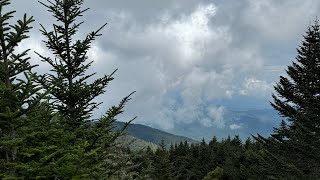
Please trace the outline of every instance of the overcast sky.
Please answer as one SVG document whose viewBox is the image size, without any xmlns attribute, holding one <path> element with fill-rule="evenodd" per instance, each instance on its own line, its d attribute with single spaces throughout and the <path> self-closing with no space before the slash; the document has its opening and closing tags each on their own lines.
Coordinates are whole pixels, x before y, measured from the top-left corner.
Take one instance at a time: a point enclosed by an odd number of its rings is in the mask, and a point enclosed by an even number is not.
<svg viewBox="0 0 320 180">
<path fill-rule="evenodd" d="M 223 116 L 227 109 L 236 110 L 270 108 L 269 103 L 272 91 L 272 84 L 278 81 L 279 75 L 284 74 L 286 66 L 292 62 L 296 55 L 296 49 L 299 45 L 306 29 L 320 13 L 320 0 L 164 0 L 87 0 L 83 7 L 92 8 L 78 20 L 85 21 L 77 37 L 82 37 L 87 33 L 100 27 L 103 23 L 108 22 L 107 26 L 102 32 L 102 36 L 95 41 L 89 54 L 90 59 L 95 61 L 90 72 L 98 72 L 97 76 L 110 73 L 118 67 L 119 71 L 114 75 L 115 79 L 109 86 L 105 95 L 99 97 L 97 101 L 104 101 L 103 105 L 95 112 L 96 116 L 102 115 L 110 106 L 115 104 L 132 91 L 136 91 L 121 120 L 127 120 L 131 117 L 138 116 L 136 123 L 142 123 L 167 130 L 173 128 L 179 122 L 191 123 L 197 120 L 207 126 L 215 126 L 219 128 L 225 128 Z M 23 48 L 28 47 L 44 55 L 51 55 L 41 42 L 42 37 L 38 30 L 40 23 L 51 30 L 53 20 L 50 14 L 35 0 L 12 0 L 13 8 L 17 10 L 16 18 L 20 17 L 24 12 L 35 17 L 34 29 L 30 33 L 31 38 L 23 43 Z M 37 70 L 43 73 L 49 70 L 49 65 L 41 63 L 35 53 L 30 53 L 32 63 L 40 65 Z"/>
</svg>

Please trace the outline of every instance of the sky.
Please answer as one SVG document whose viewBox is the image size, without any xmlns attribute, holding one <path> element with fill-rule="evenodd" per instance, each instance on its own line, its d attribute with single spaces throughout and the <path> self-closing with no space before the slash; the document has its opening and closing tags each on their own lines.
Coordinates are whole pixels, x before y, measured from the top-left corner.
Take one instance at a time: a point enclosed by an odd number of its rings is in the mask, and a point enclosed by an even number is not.
<svg viewBox="0 0 320 180">
<path fill-rule="evenodd" d="M 118 68 L 113 80 L 109 86 L 105 94 L 98 97 L 96 102 L 103 102 L 99 109 L 95 111 L 95 118 L 103 115 L 109 107 L 116 104 L 124 97 L 132 92 L 136 91 L 119 120 L 125 121 L 137 116 L 135 123 L 141 123 L 165 130 L 173 129 L 179 123 L 190 123 L 199 122 L 206 126 L 213 126 L 219 128 L 224 128 L 224 114 L 229 110 L 269 109 L 273 86 L 278 80 L 280 75 L 285 75 L 286 66 L 296 59 L 296 48 L 300 45 L 304 32 L 320 13 L 320 0 L 175 0 L 86 0 L 82 8 L 91 8 L 78 21 L 85 21 L 76 38 L 83 38 L 86 34 L 97 29 L 107 21 L 108 25 L 101 31 L 102 35 L 93 44 L 88 56 L 94 62 L 89 72 L 97 72 L 96 77 L 111 73 Z M 30 48 L 34 51 L 47 56 L 52 56 L 42 42 L 44 38 L 39 31 L 41 24 L 51 31 L 54 20 L 46 9 L 35 0 L 12 0 L 11 8 L 17 11 L 15 18 L 21 18 L 24 12 L 33 17 L 36 21 L 30 33 L 30 38 L 24 41 L 19 48 Z M 50 71 L 50 66 L 42 62 L 34 53 L 30 51 L 31 63 L 40 65 L 36 70 L 41 73 Z M 230 129 L 240 128 L 238 124 L 233 124 Z"/>
</svg>

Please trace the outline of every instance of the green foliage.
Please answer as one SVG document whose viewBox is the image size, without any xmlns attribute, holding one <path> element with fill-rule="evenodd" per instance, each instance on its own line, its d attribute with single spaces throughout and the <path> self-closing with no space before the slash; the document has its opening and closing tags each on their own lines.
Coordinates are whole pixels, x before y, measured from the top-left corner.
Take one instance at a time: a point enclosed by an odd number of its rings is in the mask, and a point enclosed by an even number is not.
<svg viewBox="0 0 320 180">
<path fill-rule="evenodd" d="M 39 94 L 40 87 L 34 83 L 33 74 L 31 71 L 34 66 L 30 64 L 28 56 L 27 58 L 28 49 L 21 52 L 17 52 L 17 47 L 21 41 L 25 40 L 28 36 L 27 34 L 31 28 L 31 23 L 34 21 L 32 17 L 29 17 L 25 14 L 22 19 L 18 20 L 15 24 L 11 24 L 15 11 L 10 11 L 6 12 L 5 10 L 10 3 L 10 0 L 0 0 L 0 71 L 0 179 L 15 177 L 15 172 L 19 170 L 19 167 L 23 165 L 20 160 L 22 144 L 25 140 L 23 129 L 27 127 L 31 120 L 29 117 L 36 109 L 43 94 Z"/>
<path fill-rule="evenodd" d="M 162 138 L 160 145 L 159 143 L 160 148 L 157 149 L 154 154 L 154 155 L 153 159 L 152 157 L 154 170 L 151 174 L 151 176 L 153 179 L 166 180 L 171 180 L 172 178 L 173 168 L 171 163 L 169 159 L 169 154 L 167 150 L 166 151 L 166 146 L 163 139 Z"/>
<path fill-rule="evenodd" d="M 57 121 L 58 127 L 63 133 L 60 138 L 60 144 L 57 144 L 50 154 L 44 157 L 44 161 L 52 170 L 47 173 L 52 173 L 50 177 L 59 178 L 74 178 L 78 179 L 97 178 L 104 178 L 113 176 L 113 173 L 117 172 L 116 168 L 121 168 L 124 166 L 114 166 L 119 160 L 112 158 L 109 162 L 109 157 L 115 157 L 118 152 L 115 148 L 115 140 L 122 134 L 128 123 L 121 129 L 115 132 L 112 132 L 117 115 L 121 114 L 125 105 L 130 99 L 130 95 L 126 97 L 117 105 L 110 108 L 105 115 L 97 120 L 91 119 L 93 111 L 101 104 L 94 101 L 96 97 L 104 93 L 107 86 L 113 79 L 114 72 L 110 74 L 94 80 L 90 83 L 87 81 L 95 75 L 86 73 L 92 63 L 87 54 L 91 44 L 101 34 L 99 33 L 105 24 L 97 30 L 90 33 L 82 40 L 75 40 L 74 38 L 83 22 L 78 22 L 77 18 L 81 17 L 87 9 L 82 10 L 83 0 L 54 0 L 56 1 L 39 2 L 44 5 L 57 21 L 53 26 L 53 30 L 49 31 L 42 26 L 41 32 L 46 38 L 45 45 L 53 53 L 54 58 L 41 56 L 43 55 L 38 54 L 41 59 L 52 67 L 51 72 L 43 75 L 38 76 L 37 81 L 50 95 L 50 102 L 53 112 L 57 112 L 58 116 Z M 45 175 L 49 177 L 49 174 Z"/>
<path fill-rule="evenodd" d="M 274 87 L 276 92 L 273 96 L 274 101 L 271 104 L 280 114 L 284 118 L 277 129 L 275 128 L 271 138 L 264 138 L 258 135 L 257 140 L 264 144 L 268 151 L 273 157 L 273 166 L 278 167 L 275 171 L 292 179 L 296 179 L 301 178 L 301 172 L 303 175 L 302 179 L 316 179 L 320 178 L 320 148 L 319 144 L 320 140 L 320 123 L 319 119 L 320 105 L 320 79 L 319 81 L 320 73 L 320 27 L 317 20 L 315 24 L 310 26 L 307 31 L 301 46 L 297 49 L 298 53 L 296 60 L 298 62 L 292 62 L 292 65 L 288 66 L 287 73 L 287 77 L 281 76 L 278 84 Z M 289 167 L 297 171 L 293 175 L 292 171 L 287 171 Z M 279 165 L 279 162 L 286 162 L 286 166 Z"/>
<path fill-rule="evenodd" d="M 55 100 L 53 104 L 55 109 L 59 111 L 66 119 L 65 125 L 67 129 L 73 130 L 85 124 L 87 120 L 91 117 L 92 111 L 97 108 L 100 103 L 97 103 L 93 101 L 96 97 L 104 93 L 106 88 L 110 81 L 112 81 L 114 72 L 110 75 L 104 75 L 104 77 L 96 79 L 92 83 L 88 83 L 88 79 L 92 77 L 95 74 L 85 74 L 93 62 L 88 59 L 87 53 L 92 42 L 96 37 L 100 36 L 99 32 L 106 24 L 97 30 L 90 33 L 82 40 L 75 40 L 73 39 L 83 22 L 76 22 L 77 18 L 83 15 L 83 13 L 88 9 L 82 10 L 81 7 L 83 0 L 55 0 L 53 3 L 48 0 L 48 4 L 41 3 L 51 12 L 58 22 L 58 24 L 53 24 L 53 31 L 48 31 L 42 26 L 41 32 L 47 39 L 45 42 L 46 47 L 56 56 L 53 58 L 40 55 L 41 59 L 51 65 L 53 73 L 40 76 L 39 81 L 44 88 L 50 91 L 51 96 Z"/>
<path fill-rule="evenodd" d="M 264 151 L 261 146 L 252 140 L 247 140 L 246 144 L 243 144 L 237 135 L 236 137 L 218 141 L 214 137 L 208 144 L 204 141 L 199 144 L 195 144 L 181 143 L 173 145 L 169 148 L 169 152 L 161 143 L 158 151 L 152 152 L 150 148 L 144 152 L 139 153 L 140 157 L 132 162 L 138 163 L 135 171 L 151 179 L 173 179 L 180 180 L 191 179 L 216 178 L 232 180 L 261 179 L 259 178 L 268 179 L 267 173 L 264 168 L 260 166 L 262 164 L 260 154 Z M 220 176 L 221 172 L 223 168 L 223 175 Z M 142 171 L 147 169 L 150 171 Z"/>
<path fill-rule="evenodd" d="M 145 148 L 147 149 L 143 149 L 139 151 L 135 151 L 132 155 L 132 161 L 135 166 L 133 170 L 138 174 L 136 178 L 137 179 L 152 179 L 153 173 L 155 170 L 153 164 L 154 151 L 149 147 Z"/>
<path fill-rule="evenodd" d="M 122 136 L 118 138 L 117 137 L 116 143 L 117 143 L 124 147 L 128 147 L 131 151 L 139 151 L 145 149 L 149 147 L 151 149 L 155 151 L 159 146 L 156 144 L 142 140 L 130 135 L 127 134 Z"/>
<path fill-rule="evenodd" d="M 113 78 L 113 73 L 97 79 L 91 83 L 87 81 L 95 74 L 85 74 L 93 62 L 88 60 L 87 53 L 91 44 L 99 34 L 104 25 L 96 31 L 91 32 L 82 40 L 73 40 L 82 22 L 75 21 L 88 9 L 82 10 L 83 0 L 63 0 L 47 1 L 48 5 L 41 2 L 57 20 L 59 24 L 53 24 L 53 31 L 47 31 L 43 26 L 41 32 L 47 39 L 44 44 L 52 51 L 55 58 L 45 57 L 39 54 L 40 58 L 52 66 L 52 74 L 38 75 L 30 72 L 33 67 L 26 57 L 28 50 L 18 53 L 14 51 L 18 43 L 28 37 L 26 34 L 30 28 L 30 24 L 34 20 L 24 15 L 23 20 L 18 20 L 16 26 L 8 23 L 14 12 L 3 13 L 3 9 L 10 4 L 9 0 L 0 0 L 0 78 L 0 179 L 94 179 L 119 177 L 127 174 L 130 164 L 125 151 L 115 144 L 115 140 L 123 134 L 123 130 L 127 127 L 128 123 L 116 132 L 112 131 L 117 115 L 121 114 L 125 105 L 130 99 L 130 95 L 122 99 L 119 104 L 110 108 L 104 116 L 95 121 L 91 120 L 92 113 L 100 103 L 93 102 L 95 98 L 104 93 L 107 86 Z M 46 94 L 39 93 L 40 90 Z"/>
<path fill-rule="evenodd" d="M 208 175 L 204 177 L 203 180 L 221 180 L 223 177 L 224 172 L 223 168 L 219 167 L 216 167 L 215 169 L 207 174 Z"/>
</svg>

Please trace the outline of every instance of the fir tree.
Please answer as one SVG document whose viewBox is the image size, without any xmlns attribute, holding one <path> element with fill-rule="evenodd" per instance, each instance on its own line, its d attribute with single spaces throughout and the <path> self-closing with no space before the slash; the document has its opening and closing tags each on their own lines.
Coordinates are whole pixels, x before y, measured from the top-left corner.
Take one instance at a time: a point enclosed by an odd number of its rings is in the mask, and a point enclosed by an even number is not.
<svg viewBox="0 0 320 180">
<path fill-rule="evenodd" d="M 52 162 L 53 155 L 69 145 L 70 133 L 61 128 L 59 124 L 59 119 L 62 117 L 58 114 L 53 112 L 48 102 L 43 101 L 36 107 L 37 109 L 32 113 L 27 116 L 30 120 L 29 124 L 21 129 L 23 133 L 23 138 L 21 142 L 21 146 L 19 148 L 19 159 L 21 163 L 19 167 L 16 170 L 16 177 L 29 179 L 34 178 L 42 178 L 53 179 L 57 177 L 55 170 L 59 169 L 61 163 L 56 163 Z M 64 174 L 64 171 L 59 172 Z"/>
<path fill-rule="evenodd" d="M 99 178 L 111 176 L 114 171 L 110 171 L 110 164 L 106 159 L 114 154 L 112 147 L 116 138 L 122 135 L 123 129 L 127 127 L 128 123 L 123 128 L 113 134 L 112 130 L 114 127 L 113 123 L 116 121 L 116 116 L 122 113 L 125 105 L 130 99 L 130 95 L 126 97 L 117 105 L 110 108 L 105 115 L 97 120 L 92 119 L 92 112 L 102 103 L 96 103 L 94 99 L 105 92 L 105 89 L 113 78 L 115 71 L 109 75 L 105 75 L 89 83 L 89 81 L 95 74 L 86 74 L 93 62 L 86 56 L 92 42 L 100 35 L 100 32 L 107 24 L 102 25 L 99 29 L 90 33 L 83 40 L 75 40 L 74 38 L 83 22 L 78 22 L 78 18 L 82 16 L 87 9 L 82 9 L 83 0 L 59 0 L 47 1 L 47 3 L 39 2 L 44 5 L 57 21 L 57 24 L 53 24 L 53 30 L 49 31 L 42 26 L 41 32 L 47 38 L 44 42 L 47 48 L 53 53 L 54 57 L 45 57 L 40 54 L 38 54 L 41 59 L 52 67 L 51 72 L 43 75 L 39 76 L 38 81 L 50 94 L 53 110 L 60 114 L 59 124 L 66 133 L 65 141 L 69 143 L 57 149 L 57 151 L 50 156 L 50 161 L 56 161 L 58 170 L 55 171 L 61 174 L 56 174 L 56 178 Z"/>
<path fill-rule="evenodd" d="M 92 77 L 95 73 L 91 74 L 86 74 L 86 72 L 93 63 L 89 58 L 87 54 L 91 44 L 100 35 L 99 32 L 107 25 L 105 24 L 97 30 L 90 33 L 82 40 L 74 40 L 74 37 L 78 31 L 80 26 L 84 22 L 76 22 L 77 18 L 83 15 L 83 13 L 89 9 L 82 10 L 81 7 L 83 0 L 55 0 L 54 2 L 48 1 L 48 4 L 40 3 L 49 9 L 47 10 L 52 13 L 57 20 L 59 24 L 53 24 L 53 31 L 47 31 L 42 25 L 41 33 L 48 39 L 44 41 L 46 46 L 56 56 L 53 58 L 49 57 L 45 57 L 39 54 L 42 60 L 50 64 L 54 73 L 42 75 L 39 81 L 44 88 L 49 90 L 54 100 L 54 108 L 60 112 L 63 116 L 67 118 L 65 124 L 66 128 L 72 130 L 84 125 L 90 119 L 93 110 L 97 108 L 100 103 L 97 103 L 93 101 L 96 97 L 104 93 L 106 88 L 110 81 L 112 81 L 114 72 L 110 75 L 104 75 L 104 77 L 96 79 L 92 83 L 88 83 L 88 79 Z"/>
<path fill-rule="evenodd" d="M 137 152 L 133 152 L 132 157 L 133 155 L 133 162 L 135 165 L 134 171 L 138 173 L 138 175 L 137 179 L 151 179 L 151 176 L 154 171 L 153 163 L 152 158 L 154 157 L 154 153 L 150 146 L 147 146 L 147 148 L 141 149 L 141 150 Z"/>
<path fill-rule="evenodd" d="M 224 171 L 223 168 L 218 167 L 216 168 L 212 171 L 207 174 L 208 175 L 204 177 L 203 180 L 222 180 L 223 178 Z"/>
<path fill-rule="evenodd" d="M 31 71 L 34 65 L 31 65 L 27 56 L 29 49 L 27 49 L 21 52 L 17 52 L 17 48 L 20 42 L 28 38 L 27 34 L 31 28 L 30 24 L 34 21 L 32 17 L 29 17 L 25 14 L 21 20 L 18 20 L 16 24 L 9 24 L 15 11 L 4 11 L 10 3 L 10 0 L 0 0 L 0 178 L 15 176 L 18 166 L 22 166 L 20 159 L 19 160 L 21 143 L 24 139 L 21 129 L 25 127 L 30 121 L 29 115 L 34 111 L 42 96 L 39 92 L 40 88 L 34 84 Z"/>
<path fill-rule="evenodd" d="M 264 138 L 260 136 L 257 139 L 267 145 L 269 151 L 281 159 L 294 165 L 303 172 L 306 179 L 316 179 L 320 178 L 320 145 L 319 147 L 320 139 L 320 85 L 320 31 L 318 21 L 316 21 L 315 24 L 310 26 L 307 31 L 301 46 L 297 49 L 298 53 L 296 58 L 296 62 L 292 62 L 292 65 L 288 66 L 287 73 L 287 77 L 281 75 L 279 83 L 274 87 L 276 92 L 273 96 L 274 101 L 270 104 L 279 112 L 279 114 L 284 118 L 279 127 L 275 129 L 271 139 Z"/>
<path fill-rule="evenodd" d="M 155 151 L 153 161 L 154 172 L 152 172 L 152 177 L 153 179 L 166 180 L 170 180 L 173 178 L 172 175 L 173 172 L 172 165 L 169 159 L 169 155 L 165 144 L 163 139 L 161 139 L 161 143 L 159 145 L 160 147 Z"/>
</svg>

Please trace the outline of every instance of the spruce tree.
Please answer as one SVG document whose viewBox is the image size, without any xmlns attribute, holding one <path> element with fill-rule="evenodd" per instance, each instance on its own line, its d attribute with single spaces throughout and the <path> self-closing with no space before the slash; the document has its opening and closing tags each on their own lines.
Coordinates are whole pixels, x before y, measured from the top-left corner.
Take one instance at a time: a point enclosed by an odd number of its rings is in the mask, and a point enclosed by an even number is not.
<svg viewBox="0 0 320 180">
<path fill-rule="evenodd" d="M 307 31 L 301 46 L 297 49 L 298 53 L 296 58 L 296 62 L 292 62 L 292 65 L 288 66 L 287 72 L 287 76 L 281 76 L 279 81 L 274 88 L 276 92 L 273 96 L 274 101 L 270 104 L 279 112 L 283 119 L 278 128 L 275 128 L 271 138 L 264 138 L 260 135 L 257 140 L 267 145 L 269 151 L 281 159 L 296 166 L 300 170 L 302 171 L 305 179 L 316 179 L 320 178 L 320 145 L 320 72 L 320 31 L 318 21 L 315 21 L 315 24 L 311 25 Z"/>
<path fill-rule="evenodd" d="M 222 168 L 218 166 L 219 167 L 217 167 L 212 171 L 211 171 L 202 179 L 205 180 L 219 180 L 223 179 L 224 172 L 223 168 Z"/>
<path fill-rule="evenodd" d="M 172 175 L 173 171 L 172 163 L 170 162 L 169 157 L 169 153 L 166 148 L 166 146 L 164 142 L 164 139 L 161 139 L 161 141 L 159 145 L 160 147 L 155 151 L 153 160 L 153 164 L 154 170 L 151 175 L 153 179 L 165 180 L 169 180 L 173 179 Z"/>
<path fill-rule="evenodd" d="M 38 54 L 41 59 L 52 67 L 51 72 L 38 77 L 38 81 L 50 94 L 52 107 L 60 116 L 58 125 L 67 133 L 62 139 L 68 143 L 61 147 L 57 148 L 48 161 L 57 164 L 56 172 L 61 173 L 56 175 L 57 178 L 105 178 L 112 175 L 113 170 L 107 158 L 115 153 L 113 146 L 116 138 L 122 134 L 128 123 L 123 128 L 116 132 L 112 132 L 117 115 L 121 114 L 125 105 L 130 99 L 130 95 L 126 97 L 117 105 L 110 108 L 103 117 L 96 120 L 92 119 L 92 112 L 101 104 L 94 101 L 96 97 L 104 93 L 105 89 L 113 78 L 115 71 L 109 75 L 105 75 L 90 82 L 95 73 L 91 74 L 85 73 L 91 66 L 93 62 L 87 55 L 92 43 L 97 37 L 101 35 L 100 32 L 107 24 L 102 25 L 99 29 L 91 32 L 84 39 L 80 40 L 75 39 L 79 29 L 83 22 L 77 20 L 89 9 L 82 9 L 83 0 L 59 0 L 49 1 L 47 3 L 39 2 L 44 5 L 57 21 L 52 30 L 48 30 L 42 26 L 41 33 L 47 38 L 44 42 L 47 48 L 53 53 L 54 57 L 48 57 Z"/>
<path fill-rule="evenodd" d="M 21 163 L 16 171 L 15 176 L 22 179 L 37 179 L 41 178 L 46 179 L 53 179 L 57 177 L 57 173 L 55 171 L 64 163 L 55 163 L 53 158 L 56 156 L 52 156 L 61 150 L 69 145 L 69 133 L 65 131 L 60 127 L 58 119 L 60 118 L 57 113 L 53 113 L 52 109 L 50 105 L 47 101 L 43 101 L 35 108 L 37 108 L 34 112 L 29 114 L 28 117 L 31 121 L 19 131 L 23 131 L 23 139 L 19 148 L 19 159 Z M 65 173 L 63 170 L 58 173 Z"/>
<path fill-rule="evenodd" d="M 29 17 L 25 14 L 22 19 L 18 20 L 15 24 L 11 24 L 15 11 L 6 11 L 8 5 L 10 5 L 10 0 L 0 0 L 0 179 L 14 177 L 19 166 L 22 166 L 20 157 L 21 153 L 20 150 L 24 135 L 21 129 L 27 126 L 30 121 L 30 117 L 29 115 L 33 113 L 42 96 L 39 92 L 40 88 L 34 83 L 32 69 L 35 66 L 30 64 L 28 54 L 29 49 L 24 50 L 21 52 L 16 52 L 20 42 L 28 38 L 27 34 L 32 27 L 33 17 Z"/>
</svg>

